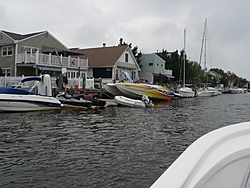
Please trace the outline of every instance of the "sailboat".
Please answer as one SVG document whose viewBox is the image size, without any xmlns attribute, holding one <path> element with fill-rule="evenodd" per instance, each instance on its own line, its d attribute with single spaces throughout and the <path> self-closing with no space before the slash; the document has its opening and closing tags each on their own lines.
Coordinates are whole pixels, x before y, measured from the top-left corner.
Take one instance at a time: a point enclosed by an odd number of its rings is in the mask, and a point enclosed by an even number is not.
<svg viewBox="0 0 250 188">
<path fill-rule="evenodd" d="M 185 45 L 186 41 L 186 29 L 184 29 L 184 50 L 183 48 L 184 55 L 183 53 L 184 58 L 182 59 L 184 59 L 183 66 L 183 87 L 179 88 L 178 93 L 179 91 L 180 97 L 186 98 L 190 98 L 195 96 L 195 92 L 191 89 L 193 88 L 186 87 L 185 84 L 185 63 L 186 59 L 185 55 L 186 57 L 185 47 L 186 43 Z"/>
<path fill-rule="evenodd" d="M 206 68 L 206 29 L 207 19 L 205 19 L 204 29 L 203 34 L 202 43 L 200 57 L 200 63 L 198 64 L 201 64 L 202 55 L 203 47 L 205 48 L 204 51 L 204 76 L 205 78 L 206 72 L 205 74 Z M 208 90 L 206 86 L 205 87 L 205 83 L 203 88 L 199 88 L 197 91 L 196 96 L 201 97 L 209 97 L 214 95 L 215 91 L 211 90 Z"/>
</svg>

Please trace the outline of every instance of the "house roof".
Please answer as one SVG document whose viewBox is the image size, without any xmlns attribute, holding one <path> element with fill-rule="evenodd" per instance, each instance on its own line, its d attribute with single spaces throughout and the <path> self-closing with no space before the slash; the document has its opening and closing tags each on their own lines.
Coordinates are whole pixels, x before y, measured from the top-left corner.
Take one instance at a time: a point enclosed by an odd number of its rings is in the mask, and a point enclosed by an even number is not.
<svg viewBox="0 0 250 188">
<path fill-rule="evenodd" d="M 81 57 L 88 58 L 88 62 L 90 67 L 113 67 L 120 57 L 128 47 L 127 45 L 123 45 L 121 46 L 103 47 L 96 48 L 82 49 L 73 49 L 72 51 L 84 54 L 86 54 Z"/>
<path fill-rule="evenodd" d="M 0 30 L 14 40 L 21 40 L 35 35 L 43 33 L 44 31 L 41 32 L 37 32 L 28 34 L 19 34 L 7 31 L 2 30 Z"/>
</svg>

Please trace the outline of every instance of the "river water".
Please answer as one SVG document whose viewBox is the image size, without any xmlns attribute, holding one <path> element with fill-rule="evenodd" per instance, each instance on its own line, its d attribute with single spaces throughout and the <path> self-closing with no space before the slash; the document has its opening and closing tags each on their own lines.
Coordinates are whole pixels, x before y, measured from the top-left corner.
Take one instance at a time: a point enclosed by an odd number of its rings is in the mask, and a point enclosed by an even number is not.
<svg viewBox="0 0 250 188">
<path fill-rule="evenodd" d="M 141 188 L 150 187 L 154 182 L 189 145 L 198 138 L 208 132 L 221 127 L 240 122 L 250 121 L 250 93 L 244 94 L 225 94 L 213 97 L 182 99 L 165 102 L 156 103 L 154 108 L 134 108 L 115 106 L 103 109 L 83 110 L 77 110 L 65 109 L 56 111 L 21 113 L 0 113 L 0 187 L 57 187 L 116 188 Z"/>
</svg>

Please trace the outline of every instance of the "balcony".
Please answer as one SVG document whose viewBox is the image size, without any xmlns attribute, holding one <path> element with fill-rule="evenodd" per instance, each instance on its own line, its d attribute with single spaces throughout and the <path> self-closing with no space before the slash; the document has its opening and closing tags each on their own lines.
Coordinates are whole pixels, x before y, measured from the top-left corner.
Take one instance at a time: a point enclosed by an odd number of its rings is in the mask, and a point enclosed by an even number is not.
<svg viewBox="0 0 250 188">
<path fill-rule="evenodd" d="M 43 54 L 37 52 L 35 53 L 27 53 L 17 54 L 16 57 L 16 62 L 17 66 L 19 64 L 31 65 L 29 64 L 41 66 L 55 67 L 62 68 L 60 67 L 69 68 L 75 68 L 88 69 L 88 59 L 71 58 L 70 56 L 66 57 L 58 56 Z"/>
</svg>

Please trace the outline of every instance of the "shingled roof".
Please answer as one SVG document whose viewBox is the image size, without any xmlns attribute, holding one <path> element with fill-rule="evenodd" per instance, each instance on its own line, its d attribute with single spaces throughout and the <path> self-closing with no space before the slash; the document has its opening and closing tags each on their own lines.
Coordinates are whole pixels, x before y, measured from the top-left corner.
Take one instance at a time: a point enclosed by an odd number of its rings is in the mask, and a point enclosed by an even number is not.
<svg viewBox="0 0 250 188">
<path fill-rule="evenodd" d="M 85 54 L 85 55 L 81 57 L 88 58 L 88 61 L 89 67 L 109 67 L 114 66 L 120 57 L 128 47 L 127 45 L 123 45 L 121 46 L 103 47 L 95 48 L 83 49 L 71 50 L 80 53 Z"/>
<path fill-rule="evenodd" d="M 6 31 L 0 30 L 14 40 L 20 40 L 33 36 L 44 32 L 45 31 L 33 33 L 27 34 L 19 34 Z"/>
</svg>

